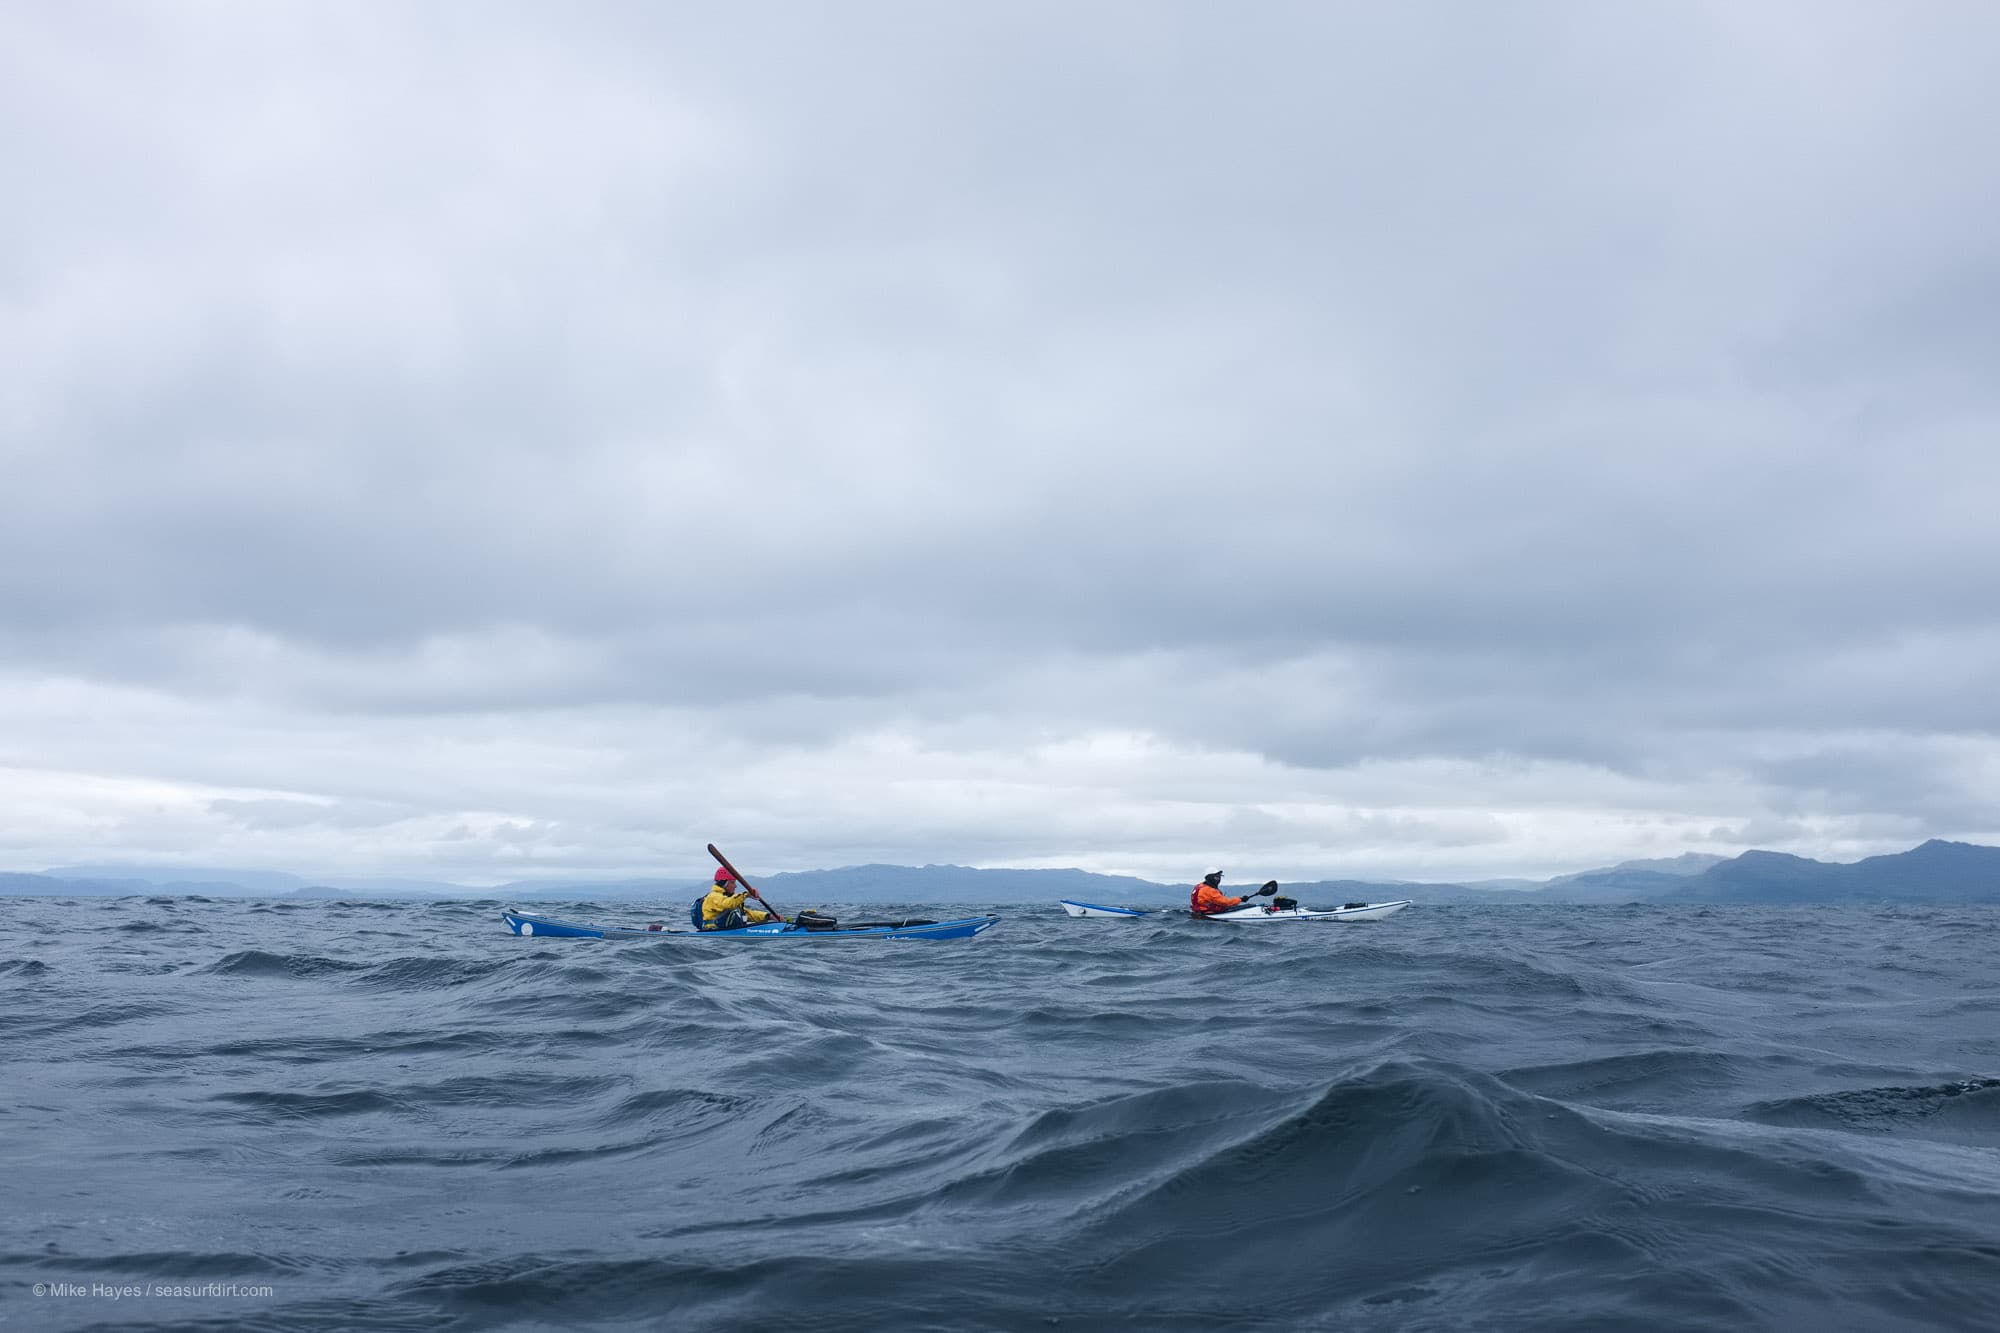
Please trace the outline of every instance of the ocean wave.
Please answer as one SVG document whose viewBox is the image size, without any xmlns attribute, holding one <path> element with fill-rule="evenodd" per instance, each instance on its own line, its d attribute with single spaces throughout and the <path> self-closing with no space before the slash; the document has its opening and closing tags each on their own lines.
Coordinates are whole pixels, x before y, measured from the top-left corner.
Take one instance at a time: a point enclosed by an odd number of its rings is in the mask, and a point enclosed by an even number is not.
<svg viewBox="0 0 2000 1333">
<path fill-rule="evenodd" d="M 409 1107 L 402 1099 L 374 1089 L 354 1089 L 340 1092 L 306 1093 L 263 1090 L 221 1093 L 208 1100 L 232 1110 L 233 1118 L 242 1121 L 306 1120 L 372 1114 L 392 1114 L 406 1111 Z"/>
<path fill-rule="evenodd" d="M 367 970 L 370 964 L 333 958 L 315 954 L 275 953 L 259 949 L 234 951 L 196 971 L 206 975 L 241 978 L 268 978 L 311 979 Z"/>
<path fill-rule="evenodd" d="M 364 978 L 368 984 L 396 990 L 422 991 L 444 989 L 480 982 L 519 966 L 520 960 L 509 958 L 475 960 L 432 957 L 399 957 L 369 967 Z"/>
<path fill-rule="evenodd" d="M 1747 1108 L 1748 1116 L 1763 1123 L 1833 1128 L 1874 1133 L 1917 1132 L 2000 1143 L 2000 1078 L 1977 1077 L 1921 1086 L 1888 1086 L 1845 1089 L 1756 1102 Z"/>
<path fill-rule="evenodd" d="M 28 904 L 18 924 L 34 955 L 0 961 L 11 1062 L 0 1155 L 9 1190 L 0 1290 L 93 1274 L 270 1282 L 277 1295 L 244 1304 L 33 1305 L 51 1328 L 106 1322 L 258 1327 L 1135 1328 L 1870 1330 L 1980 1327 L 2000 1286 L 2000 1104 L 1988 912 L 1913 918 L 1897 950 L 1822 913 L 1417 909 L 1379 927 L 1217 932 L 1161 923 L 1091 925 L 1009 908 L 1008 931 L 974 941 L 890 950 L 689 949 L 516 939 L 466 905 L 176 903 Z"/>
<path fill-rule="evenodd" d="M 1515 1088 L 1542 1095 L 1621 1109 L 1662 1109 L 1687 1102 L 1696 1094 L 1705 1098 L 1740 1088 L 1768 1076 L 1774 1066 L 1797 1066 L 1796 1057 L 1736 1054 L 1698 1047 L 1664 1047 L 1505 1070 L 1500 1075 Z"/>
</svg>

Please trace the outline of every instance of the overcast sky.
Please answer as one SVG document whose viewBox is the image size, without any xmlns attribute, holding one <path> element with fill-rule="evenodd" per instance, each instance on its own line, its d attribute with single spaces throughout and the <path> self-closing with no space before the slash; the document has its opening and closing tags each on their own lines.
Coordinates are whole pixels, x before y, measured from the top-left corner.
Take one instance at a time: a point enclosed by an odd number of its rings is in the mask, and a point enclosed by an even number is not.
<svg viewBox="0 0 2000 1333">
<path fill-rule="evenodd" d="M 0 870 L 129 860 L 493 882 L 540 875 L 696 873 L 713 839 L 748 871 L 885 862 L 1084 867 L 1174 881 L 1220 862 L 1234 878 L 1540 876 L 1635 857 L 1765 847 L 1845 860 L 1937 837 L 2000 841 L 2000 6 L 1969 3 L 1301 4 L 480 4 L 14 4 L 0 24 Z"/>
</svg>

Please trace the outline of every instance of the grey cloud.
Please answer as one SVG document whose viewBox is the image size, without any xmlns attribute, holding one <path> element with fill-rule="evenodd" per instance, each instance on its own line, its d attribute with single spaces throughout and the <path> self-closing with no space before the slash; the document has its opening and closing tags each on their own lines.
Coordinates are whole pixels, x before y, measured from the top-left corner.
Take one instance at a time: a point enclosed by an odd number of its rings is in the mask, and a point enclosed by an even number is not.
<svg viewBox="0 0 2000 1333">
<path fill-rule="evenodd" d="M 25 677 L 165 693 L 247 717 L 243 747 L 174 761 L 163 742 L 49 738 L 35 754 L 229 788 L 199 807 L 248 835 L 320 827 L 278 800 L 427 811 L 470 841 L 586 856 L 635 817 L 612 796 L 582 793 L 551 823 L 525 777 L 288 767 L 280 737 L 349 732 L 390 750 L 416 735 L 589 735 L 596 763 L 670 747 L 827 756 L 816 786 L 761 805 L 773 838 L 848 781 L 880 794 L 867 738 L 895 731 L 963 751 L 1113 730 L 1155 736 L 1182 755 L 1249 753 L 1319 783 L 1377 764 L 1449 761 L 1459 784 L 1495 760 L 1630 780 L 1665 813 L 1731 828 L 1722 800 L 1754 801 L 1807 841 L 1814 809 L 1867 828 L 1968 828 L 1981 770 L 1949 756 L 1993 747 L 2000 394 L 1992 382 L 2000 181 L 1985 145 L 2000 19 L 1970 6 L 1894 17 L 1795 5 L 1434 14 L 1277 4 L 1227 16 L 1192 5 L 770 8 L 444 6 L 418 11 L 135 11 L 119 26 L 63 9 L 10 15 L 0 53 L 0 163 L 36 200 L 0 223 L 0 458 L 0 654 Z M 1018 816 L 941 817 L 903 859 L 1011 858 L 1116 838 L 1059 818 L 1056 781 Z M 1478 833 L 1449 815 L 1384 811 L 1324 825 L 1323 840 L 1447 849 Z M 1212 828 L 1277 839 L 1251 791 Z M 1478 788 L 1435 791 L 1433 804 L 1479 809 Z M 1581 781 L 1559 797 L 1577 811 L 1609 798 Z"/>
<path fill-rule="evenodd" d="M 370 802 L 338 802 L 326 803 L 278 798 L 241 799 L 217 798 L 208 802 L 208 810 L 247 828 L 262 831 L 278 831 L 320 826 L 343 829 L 370 829 L 396 823 L 422 813 L 416 807 Z"/>
</svg>

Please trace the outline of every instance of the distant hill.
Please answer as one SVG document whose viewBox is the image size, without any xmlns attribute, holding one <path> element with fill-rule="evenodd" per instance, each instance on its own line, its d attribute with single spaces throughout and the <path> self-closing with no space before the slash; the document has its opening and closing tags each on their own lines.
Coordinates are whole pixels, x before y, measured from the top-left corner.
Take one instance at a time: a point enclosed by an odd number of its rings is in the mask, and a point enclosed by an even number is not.
<svg viewBox="0 0 2000 1333">
<path fill-rule="evenodd" d="M 1466 884 L 1330 880 L 1285 884 L 1284 893 L 1312 903 L 1409 899 L 1432 904 L 1611 904 L 2000 903 L 2000 848 L 1935 840 L 1908 851 L 1849 863 L 1830 863 L 1764 850 L 1726 859 L 1703 854 L 1635 861 L 1541 881 L 1507 880 Z M 708 884 L 706 877 L 521 881 L 486 889 L 426 880 L 339 877 L 314 881 L 276 871 L 102 865 L 66 867 L 39 874 L 0 873 L 0 896 L 112 896 L 175 893 L 218 897 L 391 898 L 463 900 L 634 902 L 662 908 L 692 901 Z M 1189 886 L 1067 869 L 981 869 L 952 865 L 865 865 L 760 876 L 755 881 L 779 907 L 886 902 L 940 906 L 1070 898 L 1114 904 L 1169 906 L 1184 904 Z M 1229 884 L 1234 894 L 1256 886 Z"/>
<path fill-rule="evenodd" d="M 175 867 L 105 864 L 53 868 L 43 873 L 48 877 L 73 881 L 141 883 L 141 892 L 169 891 L 217 896 L 248 894 L 280 895 L 304 886 L 308 881 L 294 874 L 233 868 Z"/>
<path fill-rule="evenodd" d="M 1686 874 L 1642 869 L 1613 868 L 1565 876 L 1551 882 L 1535 896 L 1543 901 L 1568 903 L 1639 902 L 1655 900 L 1683 887 L 1687 879 Z"/>
<path fill-rule="evenodd" d="M 1692 876 L 1731 858 L 1715 854 L 1690 852 L 1670 858 L 1628 860 L 1611 867 L 1612 871 L 1653 872 L 1677 876 Z M 1557 877 L 1558 881 L 1575 876 Z M 1601 872 L 1581 872 L 1585 874 L 1593 874 Z"/>
<path fill-rule="evenodd" d="M 1661 900 L 1677 902 L 1732 903 L 2000 903 L 2000 848 L 1932 839 L 1907 852 L 1871 857 L 1855 863 L 1828 863 L 1775 852 L 1750 851 L 1685 880 Z"/>
<path fill-rule="evenodd" d="M 156 893 L 154 886 L 140 881 L 113 881 L 82 879 L 67 879 L 45 874 L 0 872 L 0 896 L 128 896 Z"/>
</svg>

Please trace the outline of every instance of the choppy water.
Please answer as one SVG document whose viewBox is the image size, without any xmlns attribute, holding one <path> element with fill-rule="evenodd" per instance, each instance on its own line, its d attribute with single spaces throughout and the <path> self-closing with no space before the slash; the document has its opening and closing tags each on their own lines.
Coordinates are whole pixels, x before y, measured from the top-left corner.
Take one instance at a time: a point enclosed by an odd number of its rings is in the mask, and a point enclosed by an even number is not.
<svg viewBox="0 0 2000 1333">
<path fill-rule="evenodd" d="M 5 902 L 0 935 L 0 1324 L 51 1330 L 144 1321 L 212 1328 L 728 1327 L 802 1329 L 1974 1329 L 2000 1324 L 2000 910 L 1424 908 L 1380 924 L 1241 929 L 1194 922 L 1069 921 L 1050 906 L 1013 906 L 986 937 L 957 943 L 768 945 L 515 939 L 490 905 L 286 904 L 157 899 Z M 550 908 L 552 915 L 635 918 L 633 911 Z M 194 1295 L 104 1294 L 164 1282 Z"/>
</svg>

